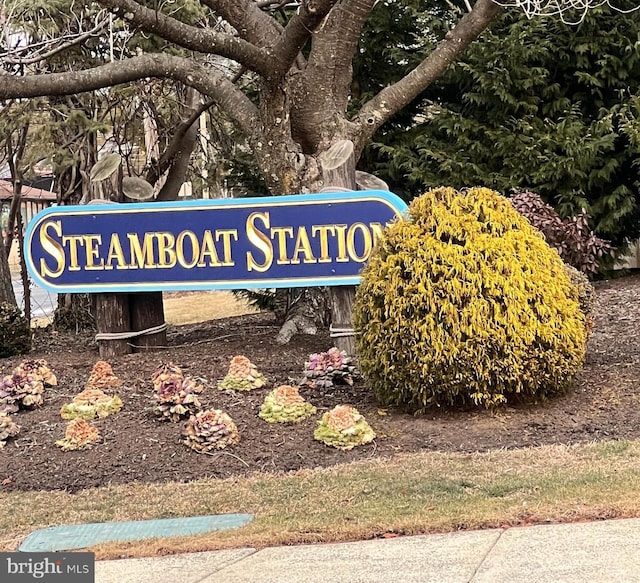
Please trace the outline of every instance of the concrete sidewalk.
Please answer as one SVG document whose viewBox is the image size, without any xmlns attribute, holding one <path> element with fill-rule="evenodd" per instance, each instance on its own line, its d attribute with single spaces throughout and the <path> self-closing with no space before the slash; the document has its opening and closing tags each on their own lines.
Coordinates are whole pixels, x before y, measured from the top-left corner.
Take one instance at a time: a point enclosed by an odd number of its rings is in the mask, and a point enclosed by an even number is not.
<svg viewBox="0 0 640 583">
<path fill-rule="evenodd" d="M 334 583 L 566 583 L 640 583 L 640 518 L 587 523 L 539 526 L 384 539 L 349 543 L 267 548 L 259 551 L 249 548 L 189 554 L 166 557 L 96 562 L 96 583 L 219 583 L 317 583 L 323 581 Z"/>
</svg>

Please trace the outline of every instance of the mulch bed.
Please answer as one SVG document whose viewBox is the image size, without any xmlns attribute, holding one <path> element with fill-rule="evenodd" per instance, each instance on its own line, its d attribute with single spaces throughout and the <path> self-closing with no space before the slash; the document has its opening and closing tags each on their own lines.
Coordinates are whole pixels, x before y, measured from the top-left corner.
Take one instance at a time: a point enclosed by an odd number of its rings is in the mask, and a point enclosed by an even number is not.
<svg viewBox="0 0 640 583">
<path fill-rule="evenodd" d="M 424 450 L 470 452 L 551 444 L 572 444 L 603 440 L 640 438 L 640 274 L 623 278 L 597 283 L 595 328 L 590 339 L 585 364 L 572 393 L 546 402 L 505 407 L 495 411 L 477 410 L 461 412 L 438 410 L 416 417 L 400 410 L 382 409 L 363 382 L 326 390 L 303 388 L 300 393 L 319 409 L 315 416 L 299 425 L 267 424 L 256 415 L 268 390 L 280 384 L 294 384 L 302 379 L 303 364 L 310 353 L 326 350 L 332 345 L 327 334 L 295 337 L 289 346 L 278 346 L 274 340 L 278 330 L 270 314 L 243 316 L 172 328 L 169 334 L 170 346 L 163 351 L 131 354 L 110 361 L 116 375 L 124 382 L 120 394 L 125 406 L 118 414 L 96 422 L 103 439 L 90 450 L 64 452 L 53 443 L 64 436 L 66 423 L 59 415 L 60 408 L 84 388 L 91 368 L 99 358 L 95 343 L 88 338 L 41 334 L 33 358 L 45 358 L 59 379 L 59 387 L 47 388 L 43 408 L 20 412 L 15 419 L 23 431 L 0 452 L 0 491 L 65 489 L 71 492 L 90 487 L 133 482 L 189 481 L 200 478 L 222 478 L 259 472 L 274 472 L 329 466 L 350 461 Z M 223 409 L 234 419 L 241 435 L 241 443 L 210 455 L 196 453 L 181 442 L 182 424 L 160 422 L 155 415 L 151 374 L 162 361 L 180 365 L 185 373 L 205 379 L 208 387 L 200 397 L 204 407 Z M 372 443 L 344 453 L 313 440 L 313 430 L 322 413 L 340 403 L 352 404 L 366 417 L 379 437 Z M 270 382 L 267 387 L 242 394 L 218 391 L 215 384 L 225 376 L 232 355 L 246 354 Z M 7 375 L 24 357 L 0 359 L 0 372 Z"/>
</svg>

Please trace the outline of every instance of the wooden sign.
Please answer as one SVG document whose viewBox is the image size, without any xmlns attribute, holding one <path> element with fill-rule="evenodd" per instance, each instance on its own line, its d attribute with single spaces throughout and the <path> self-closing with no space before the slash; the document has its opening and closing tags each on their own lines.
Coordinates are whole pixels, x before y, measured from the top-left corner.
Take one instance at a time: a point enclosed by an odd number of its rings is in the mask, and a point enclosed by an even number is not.
<svg viewBox="0 0 640 583">
<path fill-rule="evenodd" d="M 359 282 L 359 275 L 385 225 L 403 214 L 407 205 L 394 194 L 384 191 L 359 191 L 257 198 L 189 201 L 172 203 L 97 204 L 82 206 L 52 207 L 39 213 L 30 223 L 25 238 L 25 255 L 28 269 L 36 284 L 57 293 L 80 293 L 215 289 L 237 289 L 351 285 Z"/>
</svg>

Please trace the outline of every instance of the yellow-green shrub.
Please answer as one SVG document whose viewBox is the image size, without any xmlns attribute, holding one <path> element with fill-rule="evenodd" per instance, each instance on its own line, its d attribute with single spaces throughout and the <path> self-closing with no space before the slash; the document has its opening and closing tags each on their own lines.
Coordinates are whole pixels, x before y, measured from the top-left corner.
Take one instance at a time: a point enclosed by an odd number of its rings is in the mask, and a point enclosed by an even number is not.
<svg viewBox="0 0 640 583">
<path fill-rule="evenodd" d="M 407 219 L 390 225 L 374 250 L 357 291 L 354 313 L 360 367 L 379 399 L 386 404 L 403 404 L 419 410 L 435 403 L 495 405 L 517 396 L 546 396 L 565 390 L 582 364 L 585 345 L 585 321 L 578 302 L 577 288 L 570 282 L 559 256 L 503 196 L 479 187 L 460 193 L 450 188 L 436 188 L 410 203 Z"/>
</svg>

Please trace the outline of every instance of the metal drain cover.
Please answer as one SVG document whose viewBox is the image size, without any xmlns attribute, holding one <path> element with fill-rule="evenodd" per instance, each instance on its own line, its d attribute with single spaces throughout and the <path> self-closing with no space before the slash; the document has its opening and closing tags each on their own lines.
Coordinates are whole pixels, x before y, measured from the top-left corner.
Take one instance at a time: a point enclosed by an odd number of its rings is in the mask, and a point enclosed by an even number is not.
<svg viewBox="0 0 640 583">
<path fill-rule="evenodd" d="M 35 531 L 27 536 L 18 549 L 24 552 L 40 552 L 74 550 L 88 547 L 103 543 L 138 540 L 153 538 L 186 536 L 244 526 L 253 520 L 253 514 L 227 514 L 207 516 L 139 521 L 95 523 L 51 527 Z"/>
</svg>

